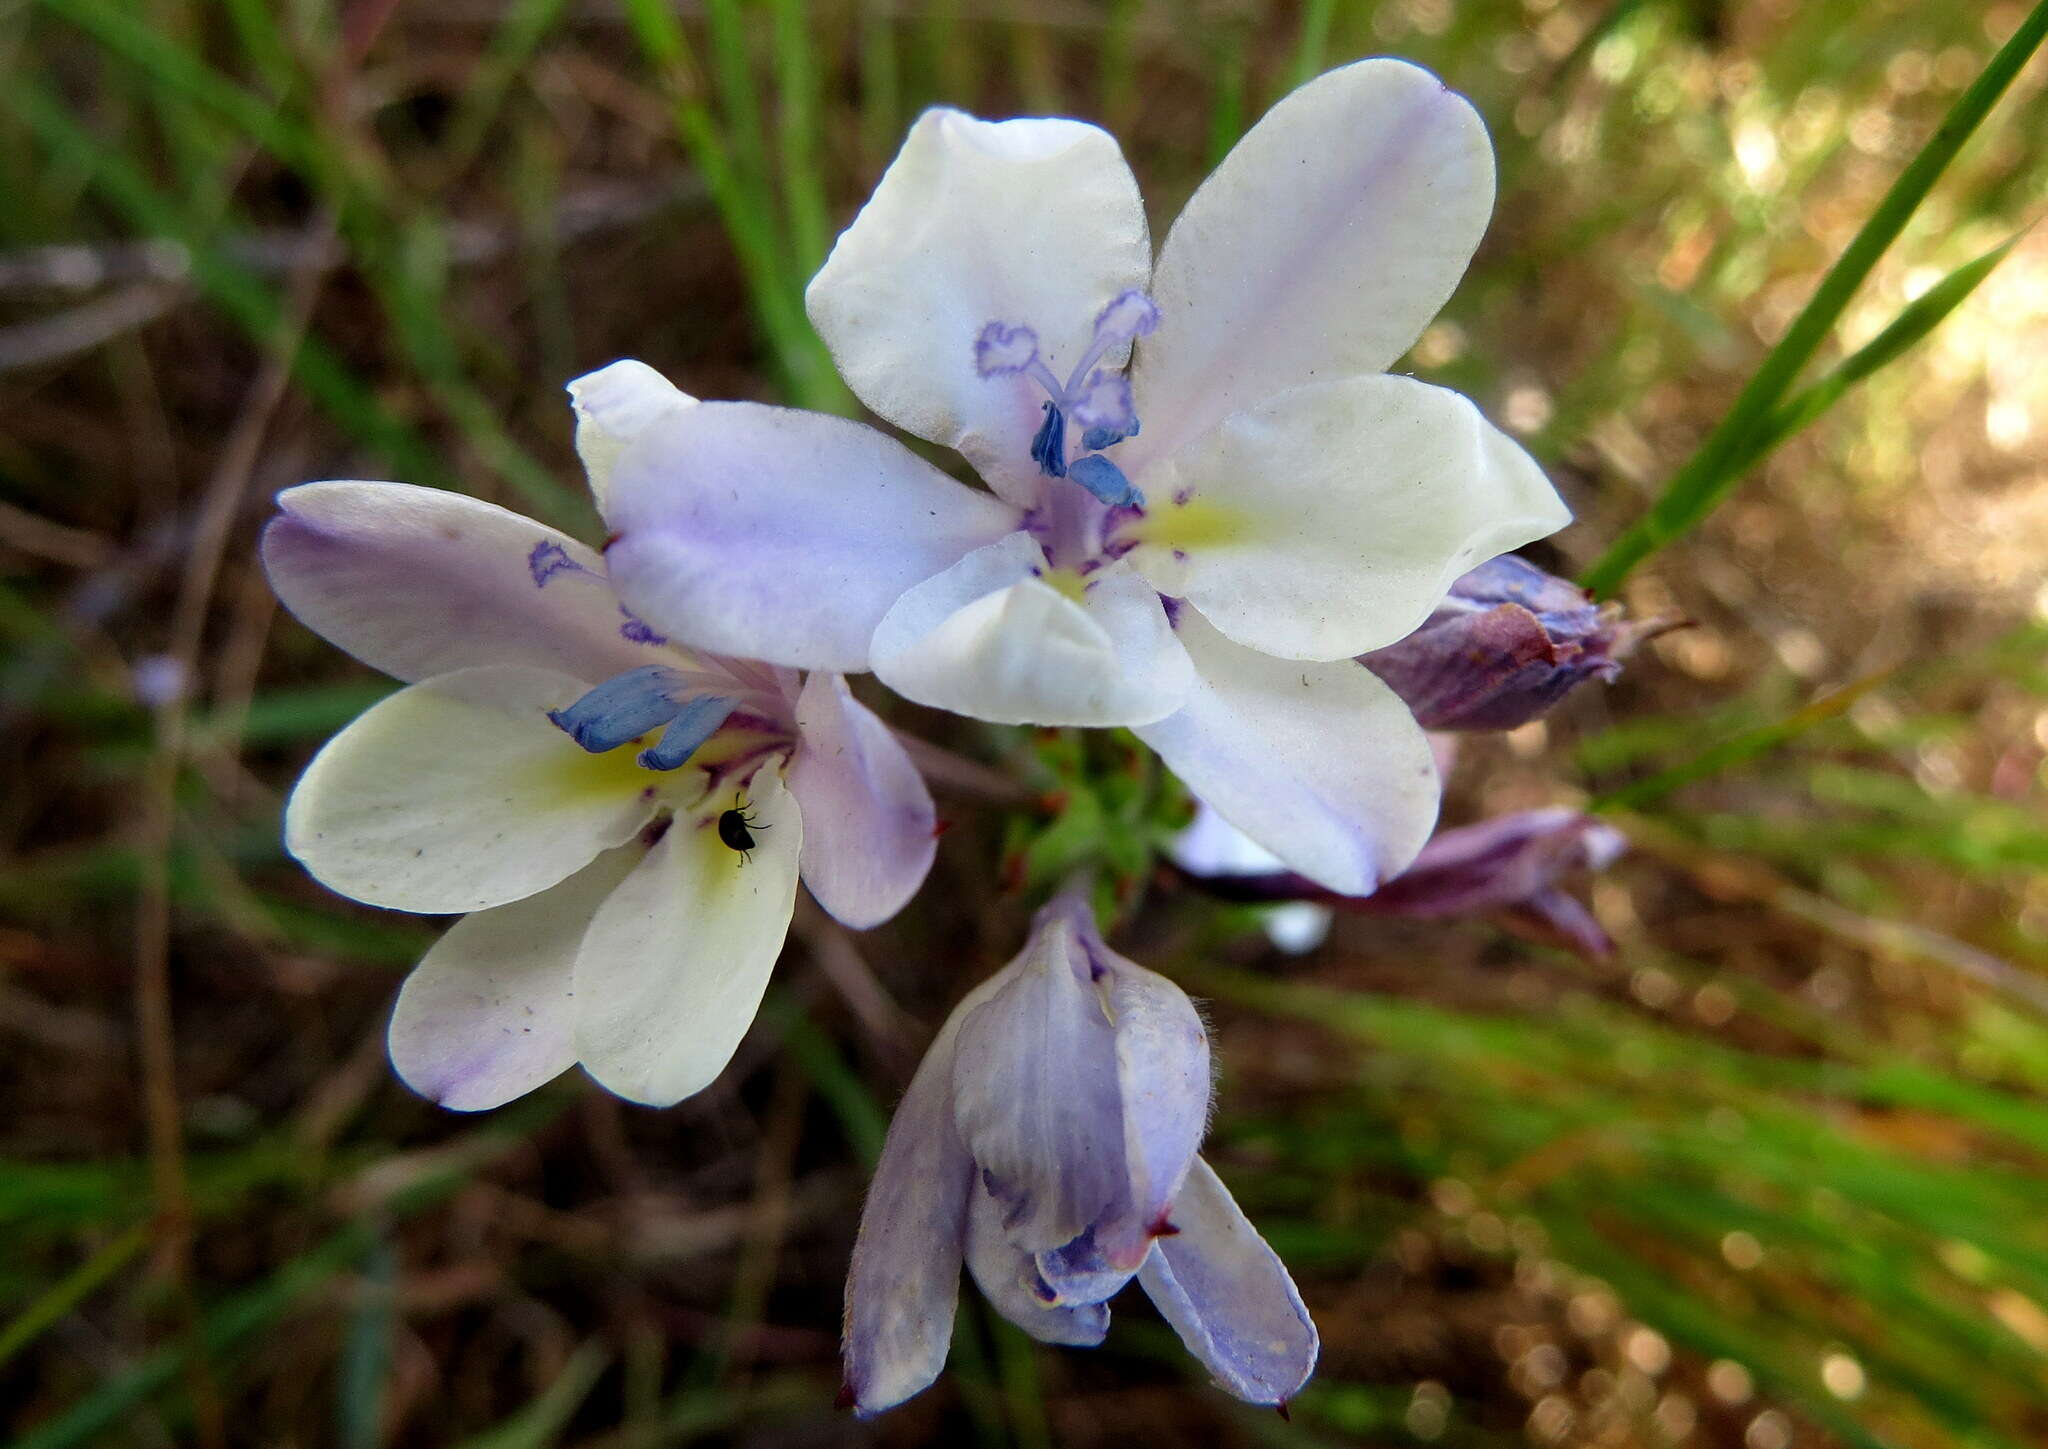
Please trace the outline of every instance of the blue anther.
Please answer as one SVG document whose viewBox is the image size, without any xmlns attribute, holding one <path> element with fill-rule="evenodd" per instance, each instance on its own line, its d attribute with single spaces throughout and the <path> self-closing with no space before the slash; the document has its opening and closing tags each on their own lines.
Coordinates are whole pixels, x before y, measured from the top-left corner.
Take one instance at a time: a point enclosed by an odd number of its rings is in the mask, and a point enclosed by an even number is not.
<svg viewBox="0 0 2048 1449">
<path fill-rule="evenodd" d="M 599 753 L 615 749 L 675 717 L 681 705 L 683 680 L 678 671 L 658 664 L 632 669 L 604 681 L 564 709 L 549 712 L 549 718 L 587 751 Z"/>
<path fill-rule="evenodd" d="M 603 682 L 564 709 L 549 711 L 549 718 L 587 752 L 602 753 L 616 749 L 662 726 L 667 726 L 658 742 L 640 753 L 637 761 L 648 770 L 672 770 L 680 767 L 718 730 L 737 704 L 734 698 L 688 694 L 689 678 L 677 670 L 658 664 L 628 670 Z"/>
<path fill-rule="evenodd" d="M 1100 453 L 1091 453 L 1075 459 L 1069 466 L 1067 476 L 1105 504 L 1114 507 L 1143 508 L 1143 494 L 1128 479 L 1117 465 Z"/>
<path fill-rule="evenodd" d="M 645 768 L 663 771 L 678 769 L 722 726 L 736 706 L 737 700 L 716 696 L 699 696 L 689 700 L 670 722 L 658 743 L 640 752 L 636 761 Z"/>
<path fill-rule="evenodd" d="M 1091 451 L 1099 451 L 1138 434 L 1141 428 L 1135 416 L 1130 419 L 1127 427 L 1122 429 L 1104 426 L 1089 427 L 1084 432 L 1082 442 L 1084 449 Z"/>
<path fill-rule="evenodd" d="M 1030 456 L 1039 466 L 1042 473 L 1055 477 L 1067 476 L 1068 469 L 1065 451 L 1066 420 L 1060 408 L 1051 401 L 1044 405 L 1045 419 L 1030 444 Z"/>
</svg>

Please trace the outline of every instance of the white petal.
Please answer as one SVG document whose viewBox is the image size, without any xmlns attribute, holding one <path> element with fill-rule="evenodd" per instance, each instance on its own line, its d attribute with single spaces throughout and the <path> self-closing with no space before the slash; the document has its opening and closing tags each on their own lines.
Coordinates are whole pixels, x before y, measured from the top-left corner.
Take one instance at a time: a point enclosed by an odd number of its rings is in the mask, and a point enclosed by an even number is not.
<svg viewBox="0 0 2048 1449">
<path fill-rule="evenodd" d="M 566 385 L 577 417 L 575 443 L 600 512 L 606 511 L 612 472 L 623 449 L 655 423 L 674 412 L 696 405 L 697 400 L 679 389 L 652 368 L 634 359 L 622 359 L 578 378 Z"/>
<path fill-rule="evenodd" d="M 920 703 L 991 722 L 1048 725 L 1123 725 L 1158 719 L 1179 705 L 1192 678 L 1184 652 L 1174 637 L 1157 594 L 1121 562 L 1091 576 L 1079 604 L 1038 577 L 1045 559 L 1028 534 L 1020 532 L 968 555 L 952 568 L 905 593 L 873 634 L 873 669 L 893 690 Z"/>
<path fill-rule="evenodd" d="M 955 481 L 874 428 L 828 415 L 742 403 L 706 403 L 662 415 L 639 434 L 614 461 L 606 516 L 615 536 L 606 553 L 614 583 L 629 608 L 663 634 L 697 648 L 806 669 L 865 670 L 874 626 L 903 592 L 1016 527 L 1017 511 Z"/>
<path fill-rule="evenodd" d="M 1313 1371 L 1319 1352 L 1319 1335 L 1283 1263 L 1258 1233 L 1207 1162 L 1197 1159 L 1175 1204 L 1173 1217 L 1180 1234 L 1161 1239 L 1139 1273 L 1141 1284 L 1191 1352 L 1205 1364 L 1220 1387 L 1244 1401 L 1259 1404 L 1283 1404 L 1297 1393 Z"/>
<path fill-rule="evenodd" d="M 1027 449 L 1042 417 L 1043 392 L 1022 375 L 983 378 L 976 372 L 974 343 L 991 321 L 1033 329 L 1040 354 L 1061 378 L 1081 359 L 1099 312 L 1121 292 L 1145 287 L 1152 254 L 1139 190 L 1113 137 L 1093 126 L 1064 118 L 985 122 L 954 110 L 934 109 L 922 114 L 867 204 L 842 236 L 806 294 L 807 309 L 848 384 L 873 411 L 917 436 L 961 450 L 999 493 L 1027 504 L 1039 485 Z"/>
<path fill-rule="evenodd" d="M 564 882 L 528 899 L 466 916 L 447 931 L 412 972 L 400 990 L 387 1033 L 388 1051 L 397 1074 L 415 1091 L 451 1110 L 474 1111 L 497 1107 L 540 1086 L 574 1064 L 572 967 L 581 939 L 599 905 L 640 857 L 630 847 L 608 852 Z"/>
<path fill-rule="evenodd" d="M 625 622 L 597 553 L 566 535 L 495 505 L 447 491 L 394 483 L 338 481 L 304 484 L 279 494 L 280 514 L 267 525 L 261 547 L 264 567 L 276 595 L 302 623 L 367 664 L 408 682 L 478 665 L 513 664 L 559 670 L 591 683 L 664 656 L 621 636 Z"/>
<path fill-rule="evenodd" d="M 577 1055 L 594 1079 L 619 1096 L 653 1105 L 670 1105 L 703 1089 L 722 1072 L 753 1020 L 792 916 L 803 830 L 801 816 L 775 768 L 762 768 L 753 777 L 747 800 L 756 845 L 750 859 L 722 844 L 715 826 L 719 801 L 704 814 L 679 814 L 645 859 L 600 908 L 584 940 L 575 966 Z"/>
<path fill-rule="evenodd" d="M 1336 892 L 1363 896 L 1407 865 L 1426 842 L 1435 821 L 1440 786 L 1427 738 L 1396 695 L 1354 660 L 1323 664 L 1290 663 L 1235 646 L 1190 610 L 1182 610 L 1177 631 L 1198 672 L 1186 706 L 1171 716 L 1135 731 L 1194 792 L 1288 867 Z"/>
<path fill-rule="evenodd" d="M 1188 203 L 1162 245 L 1153 294 L 1163 313 L 1159 328 L 1140 348 L 1133 382 L 1144 433 L 1130 446 L 1134 455 L 1164 457 L 1226 416 L 1298 384 L 1384 370 L 1406 351 L 1452 293 L 1483 233 L 1494 202 L 1493 157 L 1483 124 L 1469 104 L 1420 67 L 1384 58 L 1364 60 L 1326 73 L 1282 99 L 1237 145 Z"/>
<path fill-rule="evenodd" d="M 631 747 L 602 756 L 586 754 L 546 717 L 586 692 L 582 681 L 546 670 L 498 665 L 443 675 L 403 689 L 374 705 L 320 751 L 296 784 L 286 811 L 286 848 L 330 889 L 377 906 L 426 913 L 458 913 L 498 906 L 529 897 L 567 878 L 605 850 L 629 840 L 653 811 L 649 788 L 658 778 L 634 765 Z"/>
<path fill-rule="evenodd" d="M 910 899 L 927 874 L 935 854 L 935 809 L 924 781 L 891 729 L 852 696 L 841 675 L 820 671 L 810 674 L 795 708 L 799 745 L 789 767 L 788 785 L 801 810 L 805 830 L 801 866 L 803 882 L 826 910 L 848 926 L 864 930 L 890 918 Z"/>
<path fill-rule="evenodd" d="M 1421 625 L 1457 578 L 1473 565 L 1565 526 L 1571 514 L 1534 460 L 1457 393 L 1393 375 L 1372 375 L 1298 388 L 1233 417 L 1148 477 L 1148 493 L 1161 501 L 1139 527 L 1159 541 L 1138 548 L 1130 560 L 1160 587 L 1182 593 L 1223 633 L 1247 647 L 1288 658 L 1343 659 L 1395 642 Z"/>
</svg>

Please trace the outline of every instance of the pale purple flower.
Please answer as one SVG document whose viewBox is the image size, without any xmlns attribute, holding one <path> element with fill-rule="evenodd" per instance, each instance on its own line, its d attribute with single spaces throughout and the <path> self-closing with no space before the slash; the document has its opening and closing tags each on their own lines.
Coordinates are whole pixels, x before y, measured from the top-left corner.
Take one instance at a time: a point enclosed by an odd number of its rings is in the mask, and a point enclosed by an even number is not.
<svg viewBox="0 0 2048 1449">
<path fill-rule="evenodd" d="M 1425 70 L 1378 58 L 1330 71 L 1277 103 L 1191 198 L 1155 260 L 1137 184 L 1109 134 L 1073 119 L 982 120 L 943 108 L 925 114 L 807 292 L 807 309 L 855 393 L 886 421 L 967 456 L 990 490 L 965 487 L 878 430 L 839 418 L 741 403 L 709 403 L 662 417 L 617 462 L 610 561 L 624 599 L 648 623 L 693 646 L 820 670 L 867 670 L 918 702 L 997 722 L 1133 727 L 1189 785 L 1290 866 L 1333 890 L 1363 895 L 1412 859 L 1434 823 L 1439 785 L 1422 732 L 1395 694 L 1352 660 L 1410 634 L 1472 565 L 1562 527 L 1569 514 L 1536 463 L 1459 394 L 1387 372 L 1445 303 L 1477 245 L 1493 203 L 1493 153 L 1478 115 Z"/>
<path fill-rule="evenodd" d="M 1135 1277 L 1221 1387 L 1250 1403 L 1283 1404 L 1308 1379 L 1318 1351 L 1317 1332 L 1286 1270 L 1196 1151 L 1205 1129 L 1212 1084 L 1206 1032 L 1191 1002 L 1173 983 L 1107 950 L 1084 904 L 1066 897 L 1043 910 L 1022 954 L 963 1000 L 942 1029 L 897 1108 L 862 1216 L 846 1290 L 843 1401 L 867 1416 L 918 1393 L 938 1376 L 947 1356 L 963 1263 L 996 1310 L 1041 1341 L 1083 1347 L 1101 1343 L 1109 1323 L 1108 1299 Z"/>
<path fill-rule="evenodd" d="M 1512 555 L 1503 555 L 1460 577 L 1423 627 L 1396 644 L 1365 654 L 1360 661 L 1397 692 L 1427 730 L 1486 731 L 1511 729 L 1542 716 L 1587 678 L 1611 681 L 1620 674 L 1623 660 L 1644 640 L 1674 626 L 1668 620 L 1628 621 L 1619 604 L 1596 605 L 1581 589 Z"/>
<path fill-rule="evenodd" d="M 1606 869 L 1626 849 L 1626 838 L 1612 826 L 1567 808 L 1555 807 L 1517 812 L 1435 834 L 1408 869 L 1367 898 L 1345 898 L 1298 874 L 1262 862 L 1220 817 L 1203 805 L 1194 824 L 1176 843 L 1175 862 L 1210 894 L 1241 902 L 1335 909 L 1362 914 L 1425 920 L 1492 914 L 1595 959 L 1609 955 L 1613 944 L 1586 907 L 1562 887 L 1567 877 Z"/>
<path fill-rule="evenodd" d="M 842 678 L 679 648 L 619 605 L 598 553 L 558 531 L 471 497 L 393 483 L 321 482 L 287 490 L 262 542 L 263 563 L 281 600 L 309 628 L 408 685 L 371 708 L 321 750 L 295 787 L 286 814 L 287 846 L 315 877 L 338 892 L 389 909 L 466 915 L 431 949 L 401 989 L 388 1034 L 393 1065 L 414 1089 L 452 1109 L 481 1110 L 520 1096 L 578 1062 L 611 1092 L 646 1103 L 671 1103 L 702 1089 L 722 1070 L 752 1020 L 789 925 L 799 876 L 826 909 L 857 928 L 887 919 L 913 894 L 933 859 L 934 811 L 924 784 L 892 732 L 850 695 Z M 578 443 L 603 510 L 612 460 L 635 430 L 688 401 L 637 364 L 619 364 L 577 382 Z"/>
</svg>

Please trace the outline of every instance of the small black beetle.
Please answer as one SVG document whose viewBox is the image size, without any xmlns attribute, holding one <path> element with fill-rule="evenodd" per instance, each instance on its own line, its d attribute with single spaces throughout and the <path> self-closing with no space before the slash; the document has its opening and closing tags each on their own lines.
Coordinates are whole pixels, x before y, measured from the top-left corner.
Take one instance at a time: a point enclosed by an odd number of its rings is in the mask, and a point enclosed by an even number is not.
<svg viewBox="0 0 2048 1449">
<path fill-rule="evenodd" d="M 751 830 L 770 828 L 756 822 L 739 803 L 739 797 L 736 797 L 735 806 L 720 815 L 717 822 L 717 832 L 722 843 L 732 850 L 741 854 L 743 863 L 750 860 L 750 853 L 758 844 Z"/>
</svg>

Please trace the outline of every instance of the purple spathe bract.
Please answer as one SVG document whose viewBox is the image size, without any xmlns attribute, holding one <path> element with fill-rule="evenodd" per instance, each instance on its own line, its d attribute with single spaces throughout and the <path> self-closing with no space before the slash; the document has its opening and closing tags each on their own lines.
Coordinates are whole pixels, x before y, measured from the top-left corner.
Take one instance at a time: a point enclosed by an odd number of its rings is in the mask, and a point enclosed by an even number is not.
<svg viewBox="0 0 2048 1449">
<path fill-rule="evenodd" d="M 1360 661 L 1398 693 L 1425 729 L 1483 731 L 1513 729 L 1545 714 L 1581 683 L 1596 677 L 1610 682 L 1620 674 L 1623 661 L 1641 641 L 1674 626 L 1666 621 L 1627 621 L 1619 605 L 1596 605 L 1578 588 L 1512 555 L 1503 555 L 1463 575 L 1423 626 L 1398 643 L 1362 656 Z"/>
</svg>

